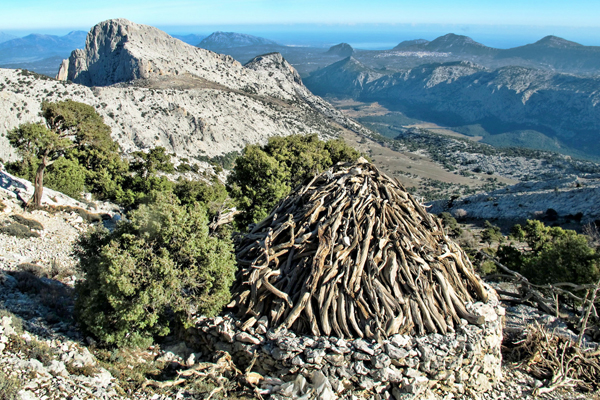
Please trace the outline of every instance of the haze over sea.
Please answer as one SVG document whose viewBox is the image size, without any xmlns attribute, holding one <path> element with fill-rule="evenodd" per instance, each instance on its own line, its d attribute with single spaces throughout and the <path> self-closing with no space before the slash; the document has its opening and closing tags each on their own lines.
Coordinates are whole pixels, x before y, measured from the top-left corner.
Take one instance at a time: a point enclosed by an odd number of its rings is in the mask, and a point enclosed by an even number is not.
<svg viewBox="0 0 600 400">
<path fill-rule="evenodd" d="M 404 40 L 421 38 L 431 40 L 448 33 L 463 34 L 490 47 L 509 48 L 534 42 L 550 34 L 586 45 L 600 45 L 600 3 L 596 0 L 573 0 L 568 3 L 562 0 L 507 0 L 500 2 L 486 2 L 470 0 L 429 0 L 418 2 L 403 0 L 329 0 L 325 2 L 317 0 L 288 1 L 274 0 L 222 0 L 218 2 L 204 0 L 168 2 L 153 0 L 106 0 L 101 3 L 91 2 L 67 2 L 63 0 L 7 0 L 2 2 L 0 17 L 0 31 L 17 36 L 38 33 L 63 35 L 73 30 L 87 31 L 98 22 L 114 18 L 125 18 L 137 23 L 152 25 L 172 34 L 196 34 L 207 35 L 217 30 L 244 33 L 267 38 L 288 45 L 317 46 L 324 47 L 343 42 L 362 49 L 389 49 Z"/>
</svg>

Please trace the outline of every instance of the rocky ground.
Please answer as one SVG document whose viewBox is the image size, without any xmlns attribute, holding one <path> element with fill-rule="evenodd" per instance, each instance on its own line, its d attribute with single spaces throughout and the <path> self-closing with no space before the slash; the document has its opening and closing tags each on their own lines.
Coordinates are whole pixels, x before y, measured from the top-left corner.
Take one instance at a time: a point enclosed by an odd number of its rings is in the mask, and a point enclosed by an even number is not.
<svg viewBox="0 0 600 400">
<path fill-rule="evenodd" d="M 79 234 L 92 226 L 75 213 L 64 212 L 53 214 L 42 211 L 25 212 L 16 200 L 3 192 L 0 196 L 5 207 L 0 214 L 0 221 L 12 220 L 11 216 L 18 215 L 41 223 L 44 229 L 36 230 L 40 237 L 20 239 L 0 232 L 0 399 L 133 399 L 206 398 L 217 388 L 212 381 L 199 379 L 188 384 L 162 388 L 145 384 L 147 378 L 160 380 L 177 378 L 176 370 L 205 368 L 204 361 L 214 362 L 213 355 L 194 352 L 181 343 L 172 340 L 145 350 L 100 349 L 91 338 L 85 338 L 79 330 L 73 318 L 73 288 L 78 276 L 75 260 L 71 254 L 73 244 Z M 416 396 L 396 393 L 391 390 L 378 393 L 367 391 L 350 392 L 341 385 L 327 395 L 315 396 L 320 384 L 319 376 L 299 377 L 287 385 L 276 377 L 269 377 L 253 390 L 248 389 L 247 378 L 244 391 L 238 384 L 240 380 L 227 373 L 231 398 L 333 398 L 359 399 L 364 398 L 406 399 L 411 398 L 434 399 L 532 399 L 534 389 L 545 384 L 526 373 L 522 367 L 505 362 L 502 369 L 504 379 L 487 393 L 466 392 L 456 395 L 436 388 Z M 520 332 L 523 336 L 534 321 L 550 328 L 568 332 L 566 326 L 554 317 L 542 315 L 530 306 L 507 307 L 507 332 Z M 599 398 L 596 394 L 577 393 L 573 391 L 557 390 L 538 398 L 557 399 L 586 399 Z"/>
</svg>

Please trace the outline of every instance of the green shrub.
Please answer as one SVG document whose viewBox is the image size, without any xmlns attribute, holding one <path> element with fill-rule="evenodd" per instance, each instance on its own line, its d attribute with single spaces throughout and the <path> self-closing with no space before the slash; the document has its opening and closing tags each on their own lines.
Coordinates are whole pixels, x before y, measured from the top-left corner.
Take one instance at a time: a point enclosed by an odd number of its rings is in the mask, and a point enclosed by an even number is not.
<svg viewBox="0 0 600 400">
<path fill-rule="evenodd" d="M 87 174 L 85 168 L 80 165 L 78 161 L 61 157 L 56 160 L 52 165 L 48 167 L 47 171 L 44 178 L 44 185 L 47 187 L 62 193 L 75 199 L 81 199 L 81 193 L 85 191 L 85 186 Z"/>
<path fill-rule="evenodd" d="M 44 230 L 44 228 L 42 224 L 35 220 L 26 218 L 20 215 L 11 215 L 11 219 L 12 219 L 18 223 L 26 226 L 31 229 L 36 230 Z"/>
<path fill-rule="evenodd" d="M 0 233 L 2 233 L 19 238 L 25 238 L 40 237 L 40 235 L 36 232 L 31 231 L 28 227 L 17 222 L 13 222 L 5 226 L 0 227 Z"/>
<path fill-rule="evenodd" d="M 0 371 L 0 400 L 16 400 L 21 398 L 18 393 L 22 387 L 22 383 L 18 379 L 14 377 L 9 375 L 2 371 Z"/>
<path fill-rule="evenodd" d="M 241 212 L 236 218 L 239 229 L 245 229 L 248 224 L 257 222 L 266 216 L 271 209 L 295 187 L 302 184 L 313 176 L 326 170 L 336 163 L 355 161 L 360 157 L 360 153 L 347 145 L 340 139 L 327 142 L 321 141 L 316 134 L 307 136 L 301 135 L 293 135 L 285 137 L 274 137 L 269 140 L 266 146 L 249 145 L 244 149 L 243 154 L 236 159 L 234 169 L 228 178 L 227 189 Z"/>
<path fill-rule="evenodd" d="M 225 202 L 228 195 L 225 186 L 214 176 L 210 184 L 202 181 L 196 180 L 179 179 L 175 184 L 173 188 L 173 191 L 180 201 L 182 205 L 190 205 L 196 202 L 200 202 L 206 206 L 210 214 L 214 214 L 217 208 Z"/>
<path fill-rule="evenodd" d="M 194 313 L 215 316 L 230 299 L 229 288 L 234 279 L 235 265 L 231 241 L 209 236 L 206 208 L 199 204 L 183 206 L 172 196 L 159 193 L 153 203 L 141 206 L 131 213 L 129 221 L 123 222 L 111 233 L 103 229 L 92 230 L 77 241 L 75 253 L 85 278 L 76 285 L 77 294 L 76 314 L 82 328 L 105 344 L 112 345 L 148 345 L 155 336 L 165 336 L 174 329 L 187 328 Z"/>
<path fill-rule="evenodd" d="M 494 242 L 502 243 L 504 241 L 504 237 L 499 227 L 492 224 L 487 220 L 483 223 L 485 228 L 482 232 L 481 237 L 482 241 L 490 245 Z"/>
<path fill-rule="evenodd" d="M 488 260 L 482 262 L 479 268 L 479 271 L 481 274 L 483 276 L 495 273 L 497 272 L 497 268 L 496 264 L 492 261 Z"/>
<path fill-rule="evenodd" d="M 443 212 L 437 215 L 442 221 L 443 226 L 448 229 L 449 236 L 457 237 L 462 234 L 462 230 L 458 224 L 457 220 L 448 212 Z"/>
<path fill-rule="evenodd" d="M 512 244 L 507 246 L 500 246 L 497 254 L 501 262 L 510 268 L 522 274 L 535 283 L 545 284 L 549 283 L 568 282 L 579 284 L 587 284 L 596 283 L 600 277 L 600 255 L 594 248 L 589 245 L 588 238 L 584 235 L 578 234 L 572 230 L 566 230 L 559 227 L 547 227 L 542 222 L 535 220 L 528 220 L 524 226 L 515 225 L 511 231 L 511 238 L 527 242 L 527 248 L 522 251 L 516 248 Z"/>
</svg>

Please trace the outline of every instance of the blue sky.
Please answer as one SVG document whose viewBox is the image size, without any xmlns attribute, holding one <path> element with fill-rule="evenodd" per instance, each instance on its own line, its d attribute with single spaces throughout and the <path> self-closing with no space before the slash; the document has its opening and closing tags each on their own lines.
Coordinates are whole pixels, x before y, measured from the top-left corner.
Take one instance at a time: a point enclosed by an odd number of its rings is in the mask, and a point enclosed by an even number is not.
<svg viewBox="0 0 600 400">
<path fill-rule="evenodd" d="M 397 32 L 410 35 L 411 30 L 424 36 L 450 32 L 466 34 L 476 39 L 504 35 L 538 39 L 550 33 L 587 44 L 600 44 L 600 1 L 596 0 L 454 0 L 450 1 L 362 0 L 223 0 L 200 1 L 110 0 L 99 1 L 3 0 L 0 15 L 0 31 L 22 36 L 27 33 L 64 33 L 74 29 L 88 30 L 91 26 L 106 19 L 122 17 L 138 23 L 148 24 L 176 33 L 210 33 L 211 29 L 246 28 L 246 33 L 269 32 L 276 36 L 286 30 L 290 32 L 309 30 L 313 26 L 313 32 L 342 32 L 346 31 Z"/>
</svg>

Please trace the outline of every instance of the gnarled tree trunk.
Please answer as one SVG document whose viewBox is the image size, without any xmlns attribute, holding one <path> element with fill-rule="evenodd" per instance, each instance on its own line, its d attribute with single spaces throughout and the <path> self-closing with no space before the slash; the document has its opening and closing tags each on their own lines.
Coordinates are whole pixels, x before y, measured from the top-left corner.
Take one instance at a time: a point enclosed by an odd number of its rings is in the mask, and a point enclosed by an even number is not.
<svg viewBox="0 0 600 400">
<path fill-rule="evenodd" d="M 42 198 L 43 192 L 43 182 L 44 172 L 47 166 L 51 164 L 46 155 L 45 154 L 42 158 L 41 162 L 37 169 L 34 181 L 34 193 L 32 197 L 27 204 L 26 207 L 29 207 L 32 202 L 34 207 L 41 207 Z"/>
</svg>

